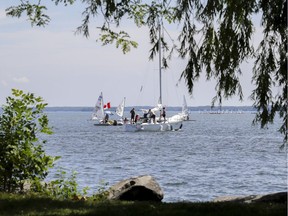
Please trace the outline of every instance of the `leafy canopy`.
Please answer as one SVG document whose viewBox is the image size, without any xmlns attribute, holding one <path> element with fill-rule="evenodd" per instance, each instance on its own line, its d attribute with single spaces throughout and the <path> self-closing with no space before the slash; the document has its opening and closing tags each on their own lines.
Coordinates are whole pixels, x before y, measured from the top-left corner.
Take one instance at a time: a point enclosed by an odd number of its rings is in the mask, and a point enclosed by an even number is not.
<svg viewBox="0 0 288 216">
<path fill-rule="evenodd" d="M 151 46 L 150 58 L 153 58 L 158 51 L 158 41 L 162 40 L 163 48 L 170 52 L 178 52 L 180 57 L 187 59 L 187 66 L 182 72 L 181 78 L 185 80 L 189 93 L 193 93 L 194 82 L 198 80 L 202 73 L 208 80 L 212 78 L 217 82 L 215 88 L 216 94 L 212 101 L 212 107 L 217 102 L 221 105 L 223 99 L 228 99 L 237 94 L 240 100 L 244 98 L 239 78 L 242 73 L 240 67 L 242 63 L 248 60 L 254 60 L 252 83 L 256 85 L 250 97 L 254 102 L 254 106 L 258 111 L 255 118 L 254 123 L 260 122 L 262 128 L 273 121 L 277 111 L 284 122 L 279 130 L 284 136 L 284 145 L 287 141 L 287 10 L 287 0 L 208 0 L 204 1 L 198 0 L 179 0 L 175 1 L 167 0 L 158 1 L 126 0 L 81 0 L 86 9 L 82 12 L 83 18 L 81 25 L 77 28 L 76 32 L 89 38 L 90 20 L 100 16 L 104 18 L 103 25 L 99 27 L 101 34 L 99 38 L 104 44 L 115 43 L 125 53 L 133 47 L 137 47 L 137 42 L 130 40 L 129 34 L 123 31 L 117 32 L 122 20 L 128 19 L 133 20 L 137 27 L 145 26 L 149 28 Z M 10 7 L 6 10 L 8 15 L 19 18 L 25 11 L 32 25 L 43 26 L 47 25 L 51 18 L 46 14 L 47 9 L 44 5 L 44 1 L 39 1 L 35 4 L 28 0 L 22 0 L 19 5 Z M 173 23 L 179 25 L 181 29 L 178 36 L 179 45 L 177 48 L 174 43 L 170 47 L 163 37 L 159 38 L 157 33 L 158 23 L 169 25 Z M 252 38 L 255 31 L 255 24 L 252 19 L 256 16 L 260 16 L 263 30 L 263 37 L 259 45 L 253 45 Z M 73 4 L 76 0 L 50 0 L 57 5 L 62 3 L 67 6 Z M 168 66 L 169 54 L 167 58 L 163 57 L 164 66 Z M 273 92 L 273 87 L 278 87 L 279 92 Z"/>
</svg>

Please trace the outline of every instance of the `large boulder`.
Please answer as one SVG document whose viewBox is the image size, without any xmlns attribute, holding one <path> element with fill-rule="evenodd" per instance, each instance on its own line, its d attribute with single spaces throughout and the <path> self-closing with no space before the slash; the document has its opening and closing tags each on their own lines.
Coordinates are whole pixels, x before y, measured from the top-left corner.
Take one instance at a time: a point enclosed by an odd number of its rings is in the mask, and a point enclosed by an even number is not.
<svg viewBox="0 0 288 216">
<path fill-rule="evenodd" d="M 117 200 L 138 201 L 156 201 L 160 202 L 163 198 L 163 194 L 162 190 L 159 185 L 152 176 L 148 175 L 142 175 L 144 176 L 133 177 L 122 181 L 114 185 L 110 188 L 109 193 L 108 199 L 113 200 Z"/>
</svg>

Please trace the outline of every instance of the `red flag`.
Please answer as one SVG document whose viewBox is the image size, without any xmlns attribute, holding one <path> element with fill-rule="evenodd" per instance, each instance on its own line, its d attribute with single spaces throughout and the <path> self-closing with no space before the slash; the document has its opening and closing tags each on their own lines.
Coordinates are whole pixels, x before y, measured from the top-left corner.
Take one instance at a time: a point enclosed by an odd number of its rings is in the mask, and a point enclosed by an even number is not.
<svg viewBox="0 0 288 216">
<path fill-rule="evenodd" d="M 111 108 L 110 102 L 106 103 L 108 104 L 104 104 L 104 109 L 108 109 Z"/>
</svg>

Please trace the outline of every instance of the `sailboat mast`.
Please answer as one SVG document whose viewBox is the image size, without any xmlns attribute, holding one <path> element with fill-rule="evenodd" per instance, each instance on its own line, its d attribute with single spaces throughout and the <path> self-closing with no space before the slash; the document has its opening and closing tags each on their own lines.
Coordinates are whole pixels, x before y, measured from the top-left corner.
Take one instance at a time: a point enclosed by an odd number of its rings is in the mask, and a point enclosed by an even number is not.
<svg viewBox="0 0 288 216">
<path fill-rule="evenodd" d="M 104 104 L 103 100 L 104 102 L 103 98 L 103 94 L 101 91 L 101 101 L 100 99 L 101 103 L 100 101 L 100 108 L 102 117 L 103 119 L 105 115 L 104 110 Z"/>
<path fill-rule="evenodd" d="M 158 25 L 159 37 L 158 44 L 159 60 L 159 88 L 160 90 L 159 103 L 162 104 L 162 59 L 161 52 L 162 48 L 161 43 L 161 27 L 160 18 L 158 18 Z"/>
<path fill-rule="evenodd" d="M 123 108 L 122 113 L 121 119 L 123 119 L 125 106 L 126 98 L 127 97 L 124 97 L 123 106 L 122 110 Z"/>
</svg>

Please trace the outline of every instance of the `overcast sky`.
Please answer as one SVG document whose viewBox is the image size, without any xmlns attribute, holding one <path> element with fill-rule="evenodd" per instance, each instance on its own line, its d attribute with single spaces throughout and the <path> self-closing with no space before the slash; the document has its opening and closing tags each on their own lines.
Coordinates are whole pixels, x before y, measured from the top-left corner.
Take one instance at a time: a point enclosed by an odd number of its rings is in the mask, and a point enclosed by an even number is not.
<svg viewBox="0 0 288 216">
<path fill-rule="evenodd" d="M 0 93 L 0 106 L 5 102 L 5 98 L 11 94 L 11 89 L 15 88 L 34 93 L 42 97 L 51 106 L 94 106 L 100 93 L 103 92 L 104 102 L 111 102 L 111 106 L 117 106 L 125 96 L 127 106 L 142 105 L 155 105 L 159 97 L 159 88 L 158 61 L 152 62 L 148 60 L 150 46 L 147 28 L 139 29 L 127 22 L 123 26 L 139 44 L 138 48 L 125 55 L 113 45 L 103 46 L 95 41 L 98 34 L 93 31 L 89 39 L 74 34 L 75 29 L 80 25 L 82 8 L 77 5 L 69 7 L 49 7 L 48 12 L 52 19 L 47 28 L 32 27 L 25 17 L 18 19 L 5 16 L 5 8 L 11 6 L 11 1 L 0 1 L 0 8 Z M 211 105 L 211 101 L 215 94 L 215 81 L 205 81 L 204 75 L 195 86 L 193 96 L 189 95 L 183 79 L 176 87 L 178 80 L 186 62 L 174 56 L 173 60 L 168 70 L 163 71 L 163 105 L 181 106 L 184 94 L 189 106 Z M 241 78 L 245 101 L 241 102 L 235 97 L 228 101 L 224 101 L 222 105 L 233 105 L 240 106 L 253 104 L 248 98 L 253 88 L 251 84 L 251 65 L 247 63 L 242 66 L 243 74 Z M 172 38 L 179 29 L 171 29 L 167 28 Z M 102 24 L 94 20 L 91 27 L 95 28 Z"/>
</svg>

